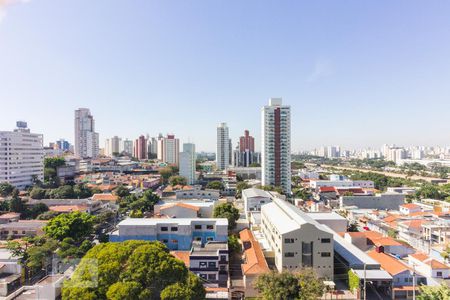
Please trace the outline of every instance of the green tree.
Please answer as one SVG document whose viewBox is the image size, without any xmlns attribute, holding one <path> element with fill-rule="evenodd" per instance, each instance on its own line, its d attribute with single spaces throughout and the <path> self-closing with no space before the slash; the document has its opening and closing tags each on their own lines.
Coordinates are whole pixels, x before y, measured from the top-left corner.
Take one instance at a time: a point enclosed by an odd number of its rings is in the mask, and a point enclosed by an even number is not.
<svg viewBox="0 0 450 300">
<path fill-rule="evenodd" d="M 0 195 L 1 197 L 5 197 L 10 196 L 15 188 L 10 184 L 6 182 L 2 182 L 4 183 L 0 183 Z"/>
<path fill-rule="evenodd" d="M 239 218 L 239 211 L 233 204 L 229 203 L 221 203 L 214 207 L 214 209 L 213 214 L 214 218 L 224 218 L 228 219 L 228 229 L 231 230 L 235 228 L 236 224 L 236 222 Z"/>
<path fill-rule="evenodd" d="M 257 163 L 252 163 L 248 166 L 251 167 L 261 167 L 261 164 Z"/>
<path fill-rule="evenodd" d="M 294 189 L 293 192 L 295 198 L 299 198 L 305 200 L 305 201 L 311 199 L 312 195 L 307 189 L 301 188 L 296 188 L 298 189 Z"/>
<path fill-rule="evenodd" d="M 237 253 L 241 252 L 241 245 L 237 236 L 233 234 L 232 234 L 228 236 L 228 248 L 231 253 Z"/>
<path fill-rule="evenodd" d="M 64 283 L 62 293 L 63 299 L 74 300 L 85 299 L 160 299 L 171 293 L 172 289 L 165 289 L 171 285 L 178 284 L 189 289 L 189 299 L 204 299 L 205 291 L 197 277 L 188 271 L 184 263 L 171 255 L 166 247 L 161 242 L 135 241 L 127 241 L 122 243 L 103 243 L 95 246 L 87 252 L 77 267 L 71 278 Z M 92 284 L 91 278 L 98 275 L 97 285 Z M 97 262 L 96 271 L 91 268 L 93 260 Z"/>
<path fill-rule="evenodd" d="M 450 300 L 450 288 L 444 283 L 440 284 L 442 285 L 436 286 L 428 286 L 424 285 L 420 286 L 420 294 L 415 297 L 419 300 Z"/>
<path fill-rule="evenodd" d="M 190 289 L 186 286 L 182 284 L 177 282 L 177 283 L 167 286 L 161 293 L 161 300 L 191 300 L 191 293 Z"/>
<path fill-rule="evenodd" d="M 123 185 L 119 185 L 114 191 L 114 192 L 118 197 L 122 198 L 126 197 L 130 195 L 128 188 Z"/>
<path fill-rule="evenodd" d="M 130 213 L 130 218 L 143 218 L 144 216 L 141 210 L 137 209 L 139 210 L 131 210 Z"/>
<path fill-rule="evenodd" d="M 304 300 L 317 299 L 321 297 L 326 289 L 324 283 L 320 280 L 312 269 L 304 269 L 300 271 L 293 273 L 285 271 L 281 273 L 273 272 L 260 275 L 257 279 L 255 285 L 256 289 L 260 292 L 265 300 L 280 300 L 289 299 Z"/>
<path fill-rule="evenodd" d="M 167 168 L 163 168 L 158 171 L 161 177 L 163 183 L 166 184 L 168 183 L 170 177 L 174 175 L 175 175 L 174 169 L 170 167 L 165 167 Z"/>
<path fill-rule="evenodd" d="M 65 164 L 65 159 L 62 157 L 48 157 L 44 159 L 44 167 L 47 168 L 51 168 L 55 169 L 60 166 L 64 166 Z"/>
<path fill-rule="evenodd" d="M 75 195 L 73 187 L 70 185 L 64 185 L 53 190 L 52 193 L 52 198 L 59 199 L 70 199 L 75 198 Z"/>
<path fill-rule="evenodd" d="M 95 220 L 95 217 L 87 213 L 77 212 L 73 212 L 71 213 L 58 215 L 58 216 L 50 220 L 44 228 L 45 233 L 50 237 L 60 241 L 64 240 L 66 238 L 71 238 L 78 242 L 79 241 L 89 236 L 93 232 Z"/>
<path fill-rule="evenodd" d="M 18 195 L 18 191 L 16 190 L 14 190 L 12 197 L 9 202 L 9 206 L 11 211 L 13 212 L 20 213 L 24 213 L 26 210 L 25 204 L 24 203 L 20 197 Z"/>
<path fill-rule="evenodd" d="M 35 187 L 34 186 L 30 192 L 30 197 L 33 199 L 45 199 L 46 197 L 46 190 L 40 187 L 36 186 Z"/>
<path fill-rule="evenodd" d="M 251 187 L 245 182 L 243 181 L 239 182 L 238 182 L 236 186 L 236 198 L 241 198 L 242 196 L 242 191 Z"/>
<path fill-rule="evenodd" d="M 174 186 L 177 185 L 181 185 L 183 186 L 187 184 L 187 181 L 185 177 L 179 176 L 171 176 L 169 179 L 169 181 L 170 185 Z"/>
<path fill-rule="evenodd" d="M 224 186 L 222 182 L 220 181 L 212 181 L 208 183 L 206 187 L 207 189 L 224 190 Z"/>
</svg>

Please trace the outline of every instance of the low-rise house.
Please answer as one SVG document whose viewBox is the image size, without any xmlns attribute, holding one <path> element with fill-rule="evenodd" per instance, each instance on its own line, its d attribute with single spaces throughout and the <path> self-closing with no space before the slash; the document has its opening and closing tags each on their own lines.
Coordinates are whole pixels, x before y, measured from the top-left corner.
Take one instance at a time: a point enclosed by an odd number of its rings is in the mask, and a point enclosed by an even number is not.
<svg viewBox="0 0 450 300">
<path fill-rule="evenodd" d="M 117 202 L 119 198 L 118 196 L 111 193 L 99 193 L 93 195 L 92 198 L 93 201 L 98 201 L 110 203 L 110 202 L 115 203 Z"/>
<path fill-rule="evenodd" d="M 246 297 L 258 297 L 259 295 L 258 291 L 254 287 L 254 283 L 258 276 L 265 273 L 270 272 L 267 262 L 262 251 L 261 247 L 251 231 L 249 229 L 245 229 L 239 233 L 239 234 L 243 249 L 243 258 L 244 262 L 241 266 L 243 277 L 243 281 L 245 289 L 245 293 Z"/>
<path fill-rule="evenodd" d="M 254 188 L 250 188 L 242 191 L 242 198 L 244 205 L 244 211 L 247 219 L 249 217 L 249 213 L 255 211 L 261 211 L 261 206 L 265 204 L 270 203 L 272 200 L 272 196 L 269 192 L 259 189 Z"/>
<path fill-rule="evenodd" d="M 22 214 L 13 212 L 10 212 L 0 215 L 0 224 L 3 224 L 12 222 L 16 222 L 20 220 L 20 215 Z"/>
<path fill-rule="evenodd" d="M 49 209 L 51 211 L 59 213 L 64 213 L 79 212 L 83 212 L 87 213 L 89 211 L 87 206 L 83 205 L 58 205 L 54 206 L 50 206 Z"/>
<path fill-rule="evenodd" d="M 399 206 L 400 213 L 401 213 L 404 215 L 410 215 L 411 213 L 420 212 L 422 211 L 421 207 L 419 205 L 412 203 L 406 203 Z"/>
<path fill-rule="evenodd" d="M 185 200 L 163 199 L 158 202 L 154 207 L 154 211 L 155 215 L 160 214 L 181 218 L 193 217 L 195 216 L 203 218 L 211 218 L 213 215 L 213 211 L 217 201 L 210 200 L 196 199 Z M 161 211 L 162 207 L 164 209 Z"/>
<path fill-rule="evenodd" d="M 44 234 L 43 228 L 46 225 L 47 221 L 35 220 L 21 220 L 17 222 L 12 222 L 0 225 L 0 239 L 18 238 L 40 236 Z"/>
<path fill-rule="evenodd" d="M 393 278 L 393 287 L 391 293 L 392 299 L 406 299 L 412 298 L 413 290 L 413 269 L 394 257 L 383 252 L 378 250 L 368 251 L 368 255 L 375 260 L 380 263 L 381 267 L 390 274 Z M 416 292 L 418 292 L 418 289 L 421 284 L 426 284 L 426 278 L 421 275 L 416 273 L 415 278 L 416 282 L 415 283 Z"/>
<path fill-rule="evenodd" d="M 172 218 L 194 218 L 199 217 L 199 214 L 200 208 L 197 206 L 185 203 L 174 203 L 170 204 L 166 204 L 159 207 L 159 214 L 168 216 Z"/>
<path fill-rule="evenodd" d="M 27 205 L 31 206 L 36 205 L 39 203 L 43 203 L 47 205 L 49 208 L 53 206 L 67 205 L 82 206 L 86 206 L 87 208 L 87 212 L 91 214 L 94 214 L 101 210 L 104 205 L 101 201 L 94 201 L 90 199 L 86 198 L 87 199 L 43 199 L 39 200 L 33 199 L 29 199 Z"/>
<path fill-rule="evenodd" d="M 321 224 L 326 225 L 334 231 L 337 232 L 346 232 L 348 227 L 348 220 L 345 218 L 334 212 L 315 212 L 313 213 L 307 213 L 307 215 L 316 221 Z"/>
<path fill-rule="evenodd" d="M 431 258 L 427 255 L 423 253 L 417 253 L 408 255 L 409 264 L 415 268 L 418 272 L 427 277 L 447 279 L 450 277 L 450 267 L 442 262 L 439 261 L 433 258 Z"/>
</svg>

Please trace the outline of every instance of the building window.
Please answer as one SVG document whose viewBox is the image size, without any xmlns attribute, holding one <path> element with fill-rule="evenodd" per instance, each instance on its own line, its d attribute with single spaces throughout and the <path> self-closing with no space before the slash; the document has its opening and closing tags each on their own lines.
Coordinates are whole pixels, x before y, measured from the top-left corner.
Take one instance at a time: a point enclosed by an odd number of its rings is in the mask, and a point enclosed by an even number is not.
<svg viewBox="0 0 450 300">
<path fill-rule="evenodd" d="M 214 225 L 206 225 L 206 228 L 209 230 L 213 230 L 214 229 Z"/>
<path fill-rule="evenodd" d="M 283 255 L 286 257 L 294 257 L 295 256 L 294 252 L 287 252 Z"/>
<path fill-rule="evenodd" d="M 221 261 L 226 261 L 227 260 L 227 256 L 225 255 L 221 255 L 220 258 Z"/>
<path fill-rule="evenodd" d="M 294 239 L 290 238 L 285 238 L 285 240 L 284 240 L 286 244 L 294 243 Z"/>
<path fill-rule="evenodd" d="M 202 241 L 202 238 L 200 237 L 195 237 L 195 241 Z"/>
<path fill-rule="evenodd" d="M 205 274 L 199 274 L 199 276 L 203 279 L 207 279 L 207 275 Z"/>
<path fill-rule="evenodd" d="M 173 244 L 177 244 L 178 242 L 178 240 L 174 239 L 171 241 Z"/>
<path fill-rule="evenodd" d="M 442 273 L 443 272 L 439 271 L 436 273 L 437 277 L 442 277 Z"/>
<path fill-rule="evenodd" d="M 207 262 L 199 262 L 199 267 L 207 267 Z"/>
<path fill-rule="evenodd" d="M 200 225 L 195 225 L 194 229 L 195 228 L 197 230 L 201 230 L 202 228 L 202 226 Z"/>
<path fill-rule="evenodd" d="M 178 227 L 171 227 L 171 231 L 178 231 Z"/>
<path fill-rule="evenodd" d="M 206 241 L 207 240 L 208 241 L 212 241 L 215 239 L 212 237 L 207 237 Z"/>
<path fill-rule="evenodd" d="M 330 257 L 331 255 L 331 253 L 329 252 L 322 252 L 321 255 L 321 257 Z"/>
<path fill-rule="evenodd" d="M 168 231 L 168 227 L 161 227 L 161 231 Z"/>
<path fill-rule="evenodd" d="M 169 240 L 165 239 L 160 240 L 163 242 L 161 243 L 165 243 L 165 244 L 169 242 L 167 241 Z"/>
<path fill-rule="evenodd" d="M 329 238 L 322 238 L 321 241 L 321 243 L 331 243 L 331 239 Z"/>
<path fill-rule="evenodd" d="M 208 267 L 213 268 L 217 267 L 216 266 L 216 262 L 208 262 Z"/>
<path fill-rule="evenodd" d="M 208 280 L 216 280 L 216 274 L 208 274 Z"/>
</svg>

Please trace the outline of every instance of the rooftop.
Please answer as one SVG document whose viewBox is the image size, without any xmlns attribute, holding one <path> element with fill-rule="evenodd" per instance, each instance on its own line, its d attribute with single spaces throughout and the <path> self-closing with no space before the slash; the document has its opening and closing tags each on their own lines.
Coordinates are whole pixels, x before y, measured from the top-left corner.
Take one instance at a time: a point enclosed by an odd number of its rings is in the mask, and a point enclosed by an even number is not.
<svg viewBox="0 0 450 300">
<path fill-rule="evenodd" d="M 410 268 L 392 256 L 389 255 L 381 252 L 377 252 L 376 250 L 372 250 L 367 253 L 369 256 L 379 262 L 382 268 L 388 272 L 392 276 L 396 275 L 405 271 L 409 271 L 411 269 Z"/>
<path fill-rule="evenodd" d="M 118 226 L 149 226 L 161 224 L 170 224 L 187 225 L 203 223 L 209 223 L 214 222 L 218 225 L 228 226 L 228 220 L 225 218 L 173 218 L 169 219 L 153 218 L 127 218 L 119 223 Z"/>
<path fill-rule="evenodd" d="M 244 275 L 259 274 L 269 272 L 270 270 L 267 263 L 261 248 L 258 242 L 254 237 L 252 232 L 248 229 L 245 229 L 240 232 L 240 238 L 244 245 L 245 262 L 241 266 L 242 271 Z"/>
<path fill-rule="evenodd" d="M 254 188 L 250 188 L 242 191 L 242 195 L 248 197 L 258 197 L 271 198 L 271 194 L 266 191 L 259 189 Z"/>
</svg>

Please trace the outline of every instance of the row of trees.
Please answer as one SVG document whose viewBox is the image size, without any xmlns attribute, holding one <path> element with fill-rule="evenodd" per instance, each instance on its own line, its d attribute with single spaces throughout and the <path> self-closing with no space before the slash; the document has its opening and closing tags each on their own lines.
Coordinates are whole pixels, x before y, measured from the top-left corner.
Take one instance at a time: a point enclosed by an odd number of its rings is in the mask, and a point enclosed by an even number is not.
<svg viewBox="0 0 450 300">
<path fill-rule="evenodd" d="M 30 191 L 30 197 L 33 199 L 67 199 L 86 198 L 91 197 L 95 193 L 101 193 L 101 191 L 97 189 L 92 189 L 84 184 L 77 184 L 75 185 L 68 185 L 60 186 L 56 188 L 44 188 L 40 186 L 34 186 Z"/>
<path fill-rule="evenodd" d="M 119 211 L 123 213 L 130 211 L 133 217 L 142 217 L 145 213 L 153 211 L 154 206 L 160 199 L 158 195 L 151 190 L 147 190 L 140 196 L 135 194 L 131 194 L 127 191 L 123 191 L 124 187 L 119 190 L 116 190 L 116 194 L 121 197 L 119 201 Z"/>
</svg>

